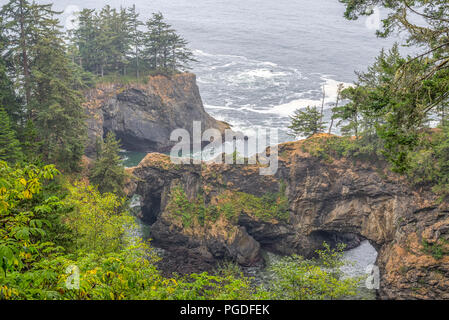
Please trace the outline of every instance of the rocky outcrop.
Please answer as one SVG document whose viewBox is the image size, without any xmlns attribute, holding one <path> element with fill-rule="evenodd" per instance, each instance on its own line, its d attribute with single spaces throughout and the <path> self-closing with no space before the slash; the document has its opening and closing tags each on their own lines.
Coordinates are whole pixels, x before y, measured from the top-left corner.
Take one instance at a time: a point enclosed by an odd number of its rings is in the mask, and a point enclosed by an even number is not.
<svg viewBox="0 0 449 320">
<path fill-rule="evenodd" d="M 103 137 L 106 132 L 113 131 L 121 141 L 123 147 L 129 151 L 150 152 L 164 152 L 169 150 L 175 143 L 170 141 L 170 135 L 172 131 L 179 128 L 188 130 L 191 134 L 193 121 L 200 121 L 203 129 L 216 128 L 222 132 L 230 126 L 222 122 L 215 120 L 205 112 L 194 74 L 184 73 L 168 77 L 160 75 L 146 78 L 145 83 L 125 85 L 121 84 L 102 84 L 87 93 L 87 99 L 86 108 L 88 117 L 87 121 L 89 137 L 89 143 L 85 153 L 89 155 L 94 153 L 97 137 Z"/>
<path fill-rule="evenodd" d="M 430 192 L 414 190 L 400 177 L 382 170 L 372 164 L 345 159 L 321 160 L 307 152 L 306 140 L 279 145 L 279 169 L 275 176 L 260 176 L 258 165 L 240 165 L 210 164 L 177 166 L 171 163 L 168 157 L 160 154 L 150 154 L 136 167 L 129 170 L 137 178 L 130 188 L 142 196 L 142 218 L 151 226 L 153 241 L 164 248 L 195 257 L 196 267 L 201 267 L 200 260 L 204 259 L 209 267 L 221 259 L 233 259 L 243 265 L 253 265 L 262 263 L 260 248 L 282 254 L 298 253 L 310 257 L 325 241 L 332 245 L 342 242 L 351 247 L 357 246 L 362 239 L 367 239 L 378 249 L 378 264 L 381 274 L 379 296 L 384 299 L 437 298 L 449 298 L 449 212 L 444 203 L 438 203 Z"/>
</svg>

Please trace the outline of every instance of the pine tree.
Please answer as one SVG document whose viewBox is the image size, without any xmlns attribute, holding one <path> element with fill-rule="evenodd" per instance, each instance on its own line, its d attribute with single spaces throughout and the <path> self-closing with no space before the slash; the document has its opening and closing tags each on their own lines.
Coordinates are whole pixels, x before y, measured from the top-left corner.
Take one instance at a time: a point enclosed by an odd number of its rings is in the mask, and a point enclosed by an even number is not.
<svg viewBox="0 0 449 320">
<path fill-rule="evenodd" d="M 170 73 L 189 69 L 189 63 L 196 61 L 191 50 L 187 48 L 188 42 L 177 34 L 170 24 L 166 23 L 161 13 L 155 13 L 145 24 L 141 22 L 135 7 L 115 9 L 107 5 L 99 11 L 85 9 L 79 13 L 79 25 L 77 29 L 70 31 L 70 53 L 72 60 L 85 70 L 103 77 L 110 74 L 127 74 L 129 66 L 135 70 L 137 78 L 140 78 L 140 71 L 158 71 L 164 73 Z"/>
<path fill-rule="evenodd" d="M 187 47 L 187 41 L 177 34 L 170 24 L 165 22 L 162 13 L 154 13 L 151 19 L 147 21 L 146 26 L 147 30 L 144 34 L 144 50 L 143 54 L 146 61 L 152 70 L 156 70 L 164 72 L 174 72 L 181 69 L 188 69 L 188 63 L 195 61 L 193 54 Z"/>
<path fill-rule="evenodd" d="M 46 28 L 38 31 L 34 36 L 38 39 L 30 52 L 33 59 L 32 71 L 33 91 L 33 107 L 36 113 L 33 120 L 41 142 L 41 152 L 47 162 L 55 163 L 62 169 L 71 171 L 77 170 L 84 151 L 84 144 L 86 140 L 87 133 L 81 93 L 75 89 L 78 82 L 70 60 L 67 55 L 66 49 L 57 19 L 51 14 L 45 18 Z"/>
<path fill-rule="evenodd" d="M 292 135 L 296 136 L 300 135 L 302 136 L 309 137 L 315 134 L 322 132 L 324 129 L 324 124 L 322 120 L 322 116 L 320 112 L 317 107 L 312 107 L 308 106 L 304 111 L 300 110 L 299 109 L 295 111 L 294 115 L 290 117 L 292 122 L 288 128 L 292 131 Z"/>
<path fill-rule="evenodd" d="M 13 128 L 17 128 L 19 125 L 22 118 L 22 110 L 20 106 L 20 102 L 14 92 L 13 88 L 13 84 L 7 74 L 6 69 L 6 64 L 4 60 L 0 57 L 0 106 L 5 106 L 5 110 L 8 114 L 12 123 Z M 1 50 L 1 44 L 0 46 L 0 52 Z"/>
<path fill-rule="evenodd" d="M 74 60 L 80 67 L 87 71 L 94 73 L 96 70 L 98 61 L 96 45 L 96 39 L 99 33 L 97 22 L 95 18 L 95 9 L 84 9 L 78 13 L 78 28 L 70 31 L 70 38 L 72 45 L 77 49 L 72 49 L 72 52 L 76 54 Z"/>
<path fill-rule="evenodd" d="M 144 25 L 139 19 L 139 15 L 136 11 L 136 5 L 132 5 L 134 6 L 128 9 L 128 13 L 130 29 L 130 39 L 131 47 L 130 54 L 135 63 L 136 75 L 137 79 L 141 78 L 140 77 L 141 59 L 141 54 L 140 50 L 143 43 L 143 32 L 139 29 Z"/>
<path fill-rule="evenodd" d="M 343 84 L 339 84 L 337 88 L 337 95 L 335 104 L 333 108 L 333 110 L 338 110 L 339 105 L 341 97 L 341 93 L 343 89 Z M 328 133 L 331 134 L 332 132 L 334 121 L 335 118 L 333 117 L 331 117 L 331 122 L 330 124 Z"/>
<path fill-rule="evenodd" d="M 22 154 L 19 141 L 17 140 L 15 131 L 11 127 L 10 119 L 7 113 L 3 107 L 0 107 L 0 160 L 1 160 L 13 163 L 18 161 L 22 158 Z"/>
<path fill-rule="evenodd" d="M 165 41 L 164 37 L 165 30 L 171 27 L 163 21 L 163 15 L 160 13 L 154 13 L 151 19 L 146 22 L 146 28 L 147 30 L 144 35 L 144 55 L 146 62 L 150 65 L 150 69 L 155 70 L 161 69 L 163 65 L 162 58 L 163 47 Z"/>
<path fill-rule="evenodd" d="M 361 117 L 360 117 L 362 112 L 361 110 L 364 98 L 365 98 L 363 88 L 359 87 L 351 87 L 342 91 L 341 96 L 342 99 L 348 99 L 351 101 L 346 104 L 342 106 L 337 106 L 332 109 L 333 114 L 331 118 L 339 120 L 336 125 L 341 128 L 341 132 L 345 135 L 349 135 L 354 134 L 357 139 L 359 138 Z"/>
<path fill-rule="evenodd" d="M 123 189 L 126 176 L 122 162 L 122 161 L 119 155 L 120 145 L 115 136 L 112 132 L 109 132 L 106 137 L 105 141 L 100 148 L 98 157 L 91 171 L 90 179 L 93 184 L 98 185 L 98 188 L 102 193 L 107 192 L 111 192 L 116 194 L 123 195 Z"/>
<path fill-rule="evenodd" d="M 24 95 L 24 101 L 27 108 L 29 119 L 32 115 L 32 109 L 30 106 L 32 102 L 32 82 L 31 75 L 32 63 L 33 57 L 29 54 L 37 40 L 36 34 L 47 28 L 47 18 L 55 13 L 51 8 L 52 5 L 39 5 L 34 2 L 32 4 L 27 0 L 9 0 L 9 2 L 3 6 L 0 12 L 0 19 L 2 22 L 2 37 L 6 39 L 6 44 L 4 56 L 10 63 L 14 80 Z"/>
<path fill-rule="evenodd" d="M 179 70 L 186 70 L 190 69 L 189 63 L 198 61 L 194 57 L 192 52 L 187 46 L 188 42 L 179 35 L 173 32 L 170 38 L 170 47 L 171 53 L 169 58 L 169 64 L 172 72 Z"/>
</svg>

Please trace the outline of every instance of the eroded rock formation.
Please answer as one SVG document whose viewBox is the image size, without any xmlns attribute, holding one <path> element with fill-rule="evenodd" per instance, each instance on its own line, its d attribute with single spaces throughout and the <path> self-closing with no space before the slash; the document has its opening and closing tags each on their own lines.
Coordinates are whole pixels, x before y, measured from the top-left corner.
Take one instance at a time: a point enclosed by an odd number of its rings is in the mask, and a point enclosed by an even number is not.
<svg viewBox="0 0 449 320">
<path fill-rule="evenodd" d="M 383 171 L 370 164 L 344 159 L 329 161 L 321 160 L 304 151 L 303 141 L 280 145 L 279 170 L 275 176 L 260 176 L 257 165 L 228 165 L 210 164 L 177 166 L 171 163 L 168 157 L 160 154 L 150 154 L 136 167 L 129 170 L 137 178 L 129 186 L 130 190 L 141 195 L 143 204 L 142 218 L 151 226 L 154 243 L 168 250 L 179 260 L 173 263 L 174 270 L 179 272 L 212 267 L 215 262 L 228 258 L 233 259 L 243 265 L 254 265 L 262 263 L 260 248 L 283 254 L 296 253 L 310 257 L 325 241 L 333 245 L 343 241 L 350 247 L 357 246 L 362 239 L 368 239 L 379 251 L 377 264 L 381 272 L 380 298 L 449 298 L 449 211 L 445 203 L 439 204 L 429 192 L 413 190 L 401 177 Z M 191 267 L 185 265 L 184 261 L 191 261 Z"/>
<path fill-rule="evenodd" d="M 145 80 L 145 83 L 124 85 L 120 84 L 102 84 L 87 93 L 87 100 L 86 107 L 88 118 L 89 142 L 86 152 L 89 156 L 94 154 L 97 137 L 103 137 L 106 132 L 113 131 L 121 141 L 123 148 L 130 151 L 149 152 L 166 152 L 175 144 L 170 141 L 170 135 L 173 130 L 180 128 L 185 129 L 192 133 L 192 127 L 193 121 L 201 121 L 203 129 L 214 128 L 222 132 L 230 126 L 222 122 L 215 120 L 205 112 L 197 84 L 195 75 L 190 73 L 183 73 L 167 77 L 162 75 L 149 77 Z"/>
</svg>

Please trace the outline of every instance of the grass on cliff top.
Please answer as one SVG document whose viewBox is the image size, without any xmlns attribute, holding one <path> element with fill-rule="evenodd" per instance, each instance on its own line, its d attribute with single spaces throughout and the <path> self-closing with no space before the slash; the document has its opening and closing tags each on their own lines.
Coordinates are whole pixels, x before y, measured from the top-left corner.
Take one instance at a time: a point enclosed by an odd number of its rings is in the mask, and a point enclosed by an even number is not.
<svg viewBox="0 0 449 320">
<path fill-rule="evenodd" d="M 158 70 L 154 70 L 152 71 L 147 71 L 140 74 L 139 79 L 136 75 L 134 71 L 127 75 L 115 74 L 109 74 L 102 77 L 97 77 L 95 81 L 97 85 L 98 84 L 119 84 L 123 85 L 138 84 L 147 84 L 149 81 L 149 77 L 161 75 L 160 76 L 170 77 L 180 72 L 169 72 Z"/>
<path fill-rule="evenodd" d="M 307 152 L 314 156 L 327 160 L 331 158 L 336 158 L 349 157 L 369 160 L 373 160 L 373 155 L 376 159 L 380 154 L 375 145 L 370 144 L 363 140 L 363 138 L 356 139 L 355 137 L 344 137 L 332 135 L 316 135 L 304 141 L 302 145 L 302 150 Z"/>
<path fill-rule="evenodd" d="M 224 217 L 228 221 L 235 222 L 242 213 L 268 222 L 273 220 L 280 221 L 288 221 L 289 217 L 288 200 L 285 194 L 285 187 L 281 187 L 281 191 L 277 193 L 268 193 L 261 197 L 258 197 L 244 192 L 226 191 L 213 199 L 213 202 L 206 206 L 204 195 L 200 194 L 193 200 L 189 200 L 184 190 L 181 186 L 177 186 L 172 190 L 167 208 L 171 213 L 181 218 L 184 227 L 189 228 L 196 222 L 202 227 L 209 222 L 216 222 L 220 217 Z"/>
</svg>

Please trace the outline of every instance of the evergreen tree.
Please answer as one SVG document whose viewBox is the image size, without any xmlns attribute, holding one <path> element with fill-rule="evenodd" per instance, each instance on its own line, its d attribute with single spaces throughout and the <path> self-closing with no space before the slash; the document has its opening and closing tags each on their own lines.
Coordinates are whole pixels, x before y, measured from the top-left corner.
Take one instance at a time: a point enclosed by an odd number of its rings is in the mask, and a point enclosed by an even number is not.
<svg viewBox="0 0 449 320">
<path fill-rule="evenodd" d="M 18 128 L 23 115 L 19 100 L 16 96 L 13 89 L 13 83 L 9 78 L 6 71 L 6 64 L 4 60 L 0 56 L 0 106 L 5 106 L 5 110 L 8 114 L 12 123 L 13 128 Z M 1 44 L 0 46 L 0 52 L 1 50 Z"/>
<path fill-rule="evenodd" d="M 19 160 L 22 159 L 22 155 L 19 141 L 17 140 L 15 131 L 11 127 L 9 116 L 3 107 L 0 107 L 0 160 L 14 163 Z"/>
<path fill-rule="evenodd" d="M 122 161 L 119 155 L 120 145 L 115 136 L 112 132 L 109 132 L 106 137 L 105 141 L 100 148 L 98 157 L 91 171 L 90 179 L 93 184 L 98 185 L 98 188 L 102 193 L 107 192 L 111 192 L 116 194 L 123 195 L 123 189 L 126 176 L 126 173 L 123 166 Z"/>
<path fill-rule="evenodd" d="M 36 42 L 30 51 L 33 61 L 31 72 L 31 78 L 33 83 L 32 104 L 35 114 L 32 119 L 41 142 L 41 153 L 46 161 L 57 164 L 60 168 L 71 171 L 78 169 L 79 163 L 84 152 L 84 145 L 87 134 L 84 110 L 82 106 L 82 96 L 75 86 L 80 82 L 75 77 L 76 73 L 66 52 L 66 48 L 58 21 L 55 17 L 55 12 L 47 11 L 47 16 L 43 17 L 45 28 L 35 31 Z"/>
<path fill-rule="evenodd" d="M 361 107 L 364 97 L 363 90 L 360 86 L 355 88 L 351 87 L 342 91 L 341 95 L 342 99 L 350 99 L 350 102 L 342 106 L 337 106 L 332 109 L 333 115 L 332 114 L 333 119 L 338 119 L 337 127 L 341 127 L 341 132 L 345 135 L 350 135 L 354 134 L 357 139 L 359 138 L 360 124 Z"/>
<path fill-rule="evenodd" d="M 171 49 L 170 55 L 168 57 L 168 65 L 172 72 L 176 72 L 178 70 L 186 70 L 190 69 L 189 64 L 197 61 L 193 56 L 192 52 L 187 46 L 188 42 L 179 35 L 174 32 L 170 35 L 169 42 L 169 46 Z"/>
<path fill-rule="evenodd" d="M 139 15 L 136 11 L 136 7 L 134 4 L 133 7 L 129 8 L 128 11 L 130 30 L 130 38 L 131 48 L 129 53 L 132 60 L 134 60 L 136 72 L 136 76 L 139 80 L 140 77 L 141 59 L 141 47 L 143 43 L 143 32 L 139 29 L 144 25 L 139 19 Z"/>
<path fill-rule="evenodd" d="M 333 109 L 338 110 L 339 105 L 341 97 L 341 93 L 343 89 L 343 84 L 339 84 L 337 88 L 337 95 L 335 104 L 333 108 Z M 331 122 L 329 128 L 329 132 L 327 133 L 331 134 L 332 132 L 334 121 L 334 117 L 331 117 Z"/>
<path fill-rule="evenodd" d="M 97 69 L 98 58 L 97 53 L 97 46 L 96 39 L 98 36 L 99 31 L 94 9 L 84 9 L 78 13 L 78 28 L 70 31 L 69 35 L 74 48 L 72 48 L 72 52 L 74 55 L 74 61 L 82 68 L 87 71 L 94 73 Z"/>
<path fill-rule="evenodd" d="M 187 41 L 177 34 L 170 24 L 166 23 L 161 13 L 155 13 L 145 24 L 141 22 L 135 7 L 116 9 L 106 6 L 99 11 L 85 9 L 79 13 L 79 25 L 77 29 L 70 31 L 70 52 L 73 62 L 75 62 L 85 70 L 101 76 L 112 74 L 121 74 L 126 75 L 130 66 L 135 70 L 138 79 L 141 71 L 157 71 L 165 73 L 170 73 L 189 69 L 189 63 L 195 61 L 193 54 L 187 47 Z"/>
<path fill-rule="evenodd" d="M 192 53 L 187 47 L 187 41 L 177 34 L 170 24 L 165 22 L 162 13 L 154 13 L 151 19 L 147 21 L 146 26 L 147 30 L 144 34 L 144 58 L 150 66 L 150 69 L 165 72 L 174 72 L 181 69 L 188 69 L 188 64 L 195 60 Z"/>
<path fill-rule="evenodd" d="M 51 8 L 53 6 L 49 4 L 41 5 L 36 4 L 35 2 L 31 3 L 27 0 L 10 0 L 4 5 L 0 11 L 0 15 L 2 34 L 2 38 L 6 39 L 3 57 L 8 61 L 14 81 L 16 82 L 18 88 L 24 96 L 24 101 L 26 105 L 29 119 L 32 115 L 32 109 L 30 105 L 32 101 L 32 84 L 31 73 L 33 57 L 30 52 L 38 39 L 37 35 L 49 27 L 47 19 L 55 13 Z"/>
<path fill-rule="evenodd" d="M 408 155 L 415 152 L 427 143 L 426 139 L 421 139 L 423 133 L 428 126 L 429 119 L 435 120 L 439 112 L 442 117 L 443 124 L 445 116 L 445 107 L 449 102 L 449 45 L 448 41 L 449 23 L 448 15 L 449 9 L 449 1 L 430 1 L 426 0 L 406 1 L 360 0 L 339 0 L 347 6 L 345 16 L 349 19 L 356 19 L 360 16 L 369 15 L 373 13 L 372 7 L 377 5 L 388 9 L 388 13 L 383 20 L 382 28 L 377 32 L 378 36 L 386 37 L 398 31 L 406 37 L 405 45 L 418 47 L 423 51 L 415 56 L 401 57 L 396 45 L 387 55 L 383 52 L 376 62 L 372 70 L 376 69 L 377 73 L 369 73 L 371 82 L 362 82 L 363 86 L 368 90 L 369 94 L 364 104 L 375 113 L 382 115 L 382 124 L 377 126 L 377 132 L 384 142 L 385 154 L 387 158 L 398 172 L 404 172 L 408 170 Z"/>
<path fill-rule="evenodd" d="M 154 13 L 151 19 L 146 22 L 146 27 L 147 29 L 144 35 L 144 55 L 146 62 L 150 65 L 150 69 L 154 70 L 161 69 L 164 63 L 161 61 L 162 59 L 164 43 L 166 42 L 166 30 L 169 30 L 170 26 L 163 21 L 163 15 L 160 13 Z"/>
<path fill-rule="evenodd" d="M 27 120 L 20 132 L 19 139 L 21 141 L 21 145 L 24 156 L 27 160 L 28 163 L 40 163 L 44 160 L 41 153 L 41 149 L 42 141 L 40 140 L 38 131 L 33 121 Z"/>
<path fill-rule="evenodd" d="M 302 136 L 309 137 L 314 135 L 323 131 L 325 127 L 322 120 L 322 116 L 320 112 L 317 107 L 312 107 L 308 106 L 304 111 L 297 109 L 292 117 L 291 115 L 291 124 L 288 128 L 292 131 L 292 135 L 296 136 L 300 135 Z"/>
</svg>

